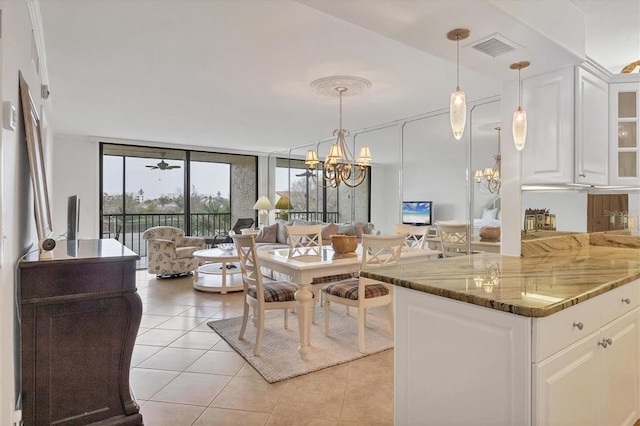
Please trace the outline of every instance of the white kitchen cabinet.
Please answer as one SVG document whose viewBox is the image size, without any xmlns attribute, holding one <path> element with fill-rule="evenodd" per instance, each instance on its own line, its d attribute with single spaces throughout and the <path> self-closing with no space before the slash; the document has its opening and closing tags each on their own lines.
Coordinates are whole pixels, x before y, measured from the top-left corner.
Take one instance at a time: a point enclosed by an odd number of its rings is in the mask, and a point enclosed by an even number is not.
<svg viewBox="0 0 640 426">
<path fill-rule="evenodd" d="M 610 100 L 609 104 L 610 118 L 610 132 L 609 137 L 610 143 L 609 164 L 609 185 L 640 185 L 640 162 L 639 157 L 640 125 L 639 121 L 640 101 L 640 82 L 629 82 L 627 83 L 614 83 L 610 85 Z"/>
<path fill-rule="evenodd" d="M 527 425 L 531 422 L 530 391 L 531 318 L 511 314 L 400 287 L 395 287 L 395 342 L 394 359 L 395 371 L 394 400 L 395 414 L 394 423 L 398 425 Z"/>
<path fill-rule="evenodd" d="M 530 318 L 395 286 L 395 424 L 487 424 L 550 425 L 563 424 L 586 425 L 633 425 L 640 417 L 640 279 L 545 317 Z"/>
<path fill-rule="evenodd" d="M 638 367 L 638 355 L 640 314 L 637 308 L 582 340 L 538 364 L 534 364 L 533 373 L 535 411 L 533 420 L 534 424 L 548 425 L 633 425 L 638 418 L 638 382 L 640 378 Z"/>
<path fill-rule="evenodd" d="M 608 120 L 609 98 L 609 84 L 601 78 L 581 67 L 575 67 L 576 90 L 575 95 L 575 173 L 574 182 L 579 184 L 608 185 L 609 129 Z"/>
<path fill-rule="evenodd" d="M 574 68 L 568 68 L 522 80 L 522 105 L 527 113 L 527 125 L 528 129 L 526 143 L 522 153 L 522 184 L 529 184 L 568 183 L 573 181 L 574 141 Z"/>
<path fill-rule="evenodd" d="M 532 375 L 533 391 L 533 424 L 546 425 L 633 425 L 639 416 L 640 348 L 640 281 L 635 281 L 553 315 L 534 320 L 533 326 L 534 346 Z"/>
<path fill-rule="evenodd" d="M 600 334 L 596 332 L 570 347 L 551 357 L 538 365 L 534 364 L 533 372 L 534 392 L 533 396 L 535 409 L 533 423 L 537 425 L 569 424 L 580 425 L 600 425 L 602 398 L 601 375 L 600 371 L 601 355 L 597 342 Z"/>
</svg>

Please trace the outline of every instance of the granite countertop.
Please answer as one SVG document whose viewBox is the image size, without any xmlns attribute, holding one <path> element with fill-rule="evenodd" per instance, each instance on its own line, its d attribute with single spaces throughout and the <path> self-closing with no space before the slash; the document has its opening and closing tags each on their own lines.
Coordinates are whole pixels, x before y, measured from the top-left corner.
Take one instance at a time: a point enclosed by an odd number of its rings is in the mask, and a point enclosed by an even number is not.
<svg viewBox="0 0 640 426">
<path fill-rule="evenodd" d="M 363 269 L 361 276 L 370 278 L 422 292 L 528 317 L 544 317 L 640 278 L 640 249 L 589 245 L 585 245 L 528 257 L 503 256 L 499 254 L 488 253 L 450 258 L 427 262 Z"/>
</svg>

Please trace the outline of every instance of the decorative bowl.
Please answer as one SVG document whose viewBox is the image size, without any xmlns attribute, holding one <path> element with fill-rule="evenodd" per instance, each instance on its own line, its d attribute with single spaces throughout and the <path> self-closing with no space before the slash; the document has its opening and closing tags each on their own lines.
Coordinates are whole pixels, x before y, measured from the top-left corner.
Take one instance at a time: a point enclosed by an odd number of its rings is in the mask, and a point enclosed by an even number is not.
<svg viewBox="0 0 640 426">
<path fill-rule="evenodd" d="M 358 243 L 356 236 L 342 235 L 332 235 L 331 238 L 331 242 L 334 252 L 339 254 L 346 253 L 350 253 L 355 251 L 357 247 Z"/>
<path fill-rule="evenodd" d="M 221 249 L 224 252 L 229 252 L 233 251 L 235 247 L 233 243 L 221 243 L 217 245 L 217 248 Z"/>
</svg>

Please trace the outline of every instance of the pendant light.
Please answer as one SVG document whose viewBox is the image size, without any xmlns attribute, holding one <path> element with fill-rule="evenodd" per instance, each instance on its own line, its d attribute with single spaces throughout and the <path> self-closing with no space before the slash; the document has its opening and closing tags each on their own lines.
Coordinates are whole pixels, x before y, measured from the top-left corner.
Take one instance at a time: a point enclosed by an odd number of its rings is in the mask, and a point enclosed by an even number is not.
<svg viewBox="0 0 640 426">
<path fill-rule="evenodd" d="M 528 67 L 530 65 L 530 61 L 521 61 L 510 65 L 510 69 L 518 69 L 518 92 L 519 96 L 518 109 L 514 112 L 513 119 L 512 128 L 514 143 L 517 150 L 522 150 L 525 144 L 527 132 L 527 122 L 526 111 L 523 110 L 521 106 L 521 80 L 520 75 L 521 69 Z"/>
<path fill-rule="evenodd" d="M 455 29 L 447 33 L 447 37 L 449 40 L 456 41 L 457 49 L 457 86 L 455 91 L 451 93 L 450 106 L 450 121 L 453 134 L 456 139 L 460 140 L 464 132 L 466 120 L 466 104 L 465 93 L 459 89 L 459 41 L 468 38 L 470 34 L 469 29 Z"/>
</svg>

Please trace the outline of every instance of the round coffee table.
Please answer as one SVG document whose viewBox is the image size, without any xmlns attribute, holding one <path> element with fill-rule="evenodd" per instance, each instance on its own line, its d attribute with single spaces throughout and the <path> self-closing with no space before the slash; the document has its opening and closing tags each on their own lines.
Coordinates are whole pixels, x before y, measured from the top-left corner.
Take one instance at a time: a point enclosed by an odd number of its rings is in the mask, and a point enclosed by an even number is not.
<svg viewBox="0 0 640 426">
<path fill-rule="evenodd" d="M 209 292 L 218 292 L 222 294 L 232 291 L 238 291 L 243 289 L 242 280 L 240 275 L 234 276 L 240 273 L 240 266 L 236 264 L 239 260 L 235 250 L 225 251 L 217 248 L 212 249 L 198 250 L 193 253 L 194 257 L 198 260 L 199 267 L 194 271 L 193 287 L 198 290 Z M 201 274 L 210 276 L 199 276 Z"/>
</svg>

